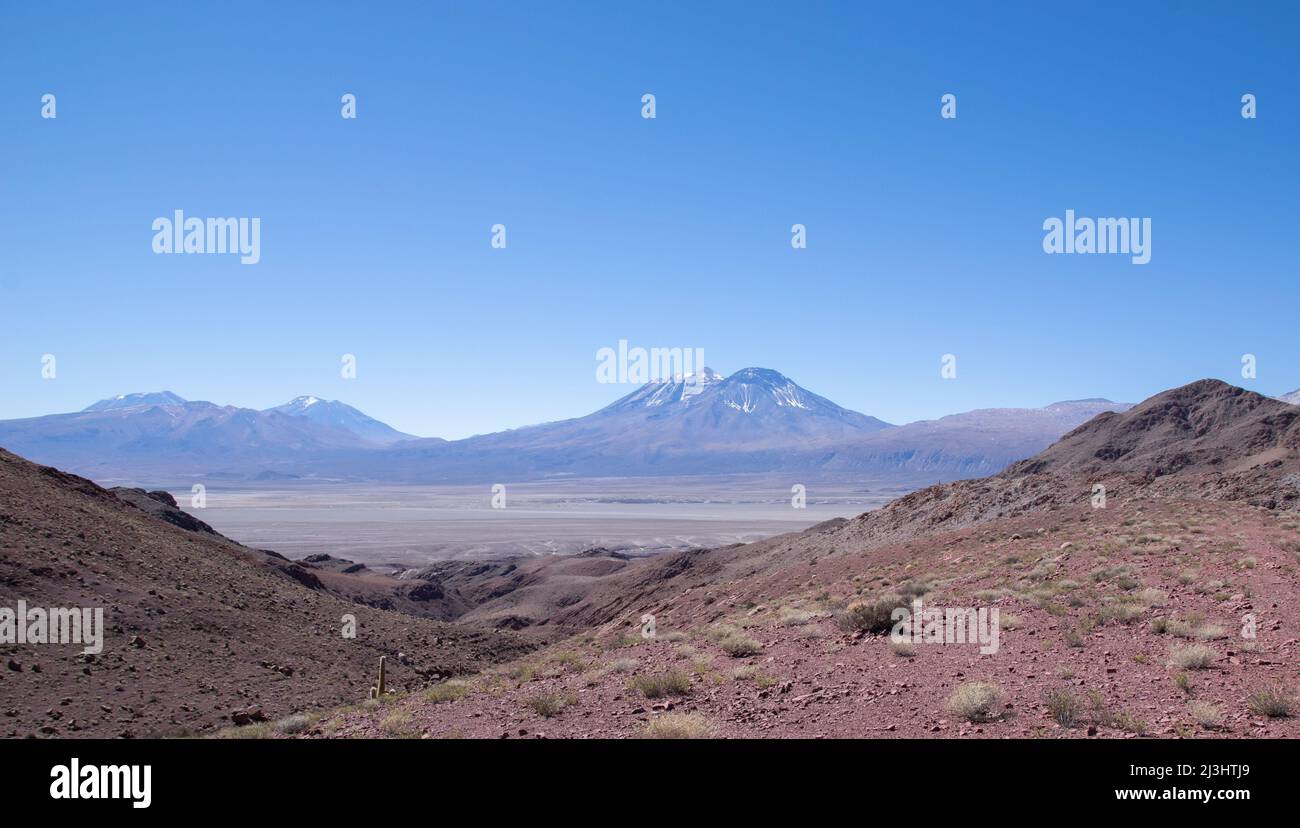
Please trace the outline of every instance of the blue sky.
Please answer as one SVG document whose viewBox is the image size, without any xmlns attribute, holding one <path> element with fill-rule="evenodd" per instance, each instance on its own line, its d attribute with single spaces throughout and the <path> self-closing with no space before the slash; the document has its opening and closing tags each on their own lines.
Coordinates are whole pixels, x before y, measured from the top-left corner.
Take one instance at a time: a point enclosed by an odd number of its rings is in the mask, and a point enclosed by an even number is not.
<svg viewBox="0 0 1300 828">
<path fill-rule="evenodd" d="M 1037 4 L 510 3 L 476 4 L 168 4 L 5 4 L 0 23 L 0 418 L 68 411 L 117 393 L 168 388 L 186 397 L 262 408 L 305 393 L 344 400 L 412 434 L 455 437 L 588 413 L 631 390 L 595 382 L 596 350 L 617 345 L 700 347 L 718 372 L 771 366 L 837 403 L 897 423 L 975 408 L 1095 396 L 1131 401 L 1209 375 L 1274 395 L 1300 387 L 1295 260 L 1300 13 L 1288 4 L 1092 3 L 1070 14 Z M 261 263 L 242 267 L 234 256 L 154 255 L 151 222 L 179 208 L 188 215 L 261 217 Z M 1071 208 L 1079 215 L 1151 217 L 1152 262 L 1135 267 L 1125 255 L 1045 255 L 1042 222 Z M 943 93 L 958 95 L 957 120 L 938 117 Z M 791 224 L 808 226 L 808 249 L 790 248 Z M 341 354 L 357 355 L 357 380 L 339 377 Z M 1258 379 L 1240 378 L 1243 353 L 1257 355 Z M 940 357 L 957 355 L 957 379 L 940 379 Z M 1257 95 L 1259 118 L 1242 119 L 1240 97 Z M 42 94 L 57 95 L 57 119 L 40 118 Z M 340 118 L 342 94 L 357 95 L 357 119 Z M 491 249 L 490 227 L 506 224 L 508 248 Z M 58 357 L 58 379 L 40 378 L 44 353 Z M 657 119 L 640 117 L 643 93 L 657 95 Z"/>
</svg>

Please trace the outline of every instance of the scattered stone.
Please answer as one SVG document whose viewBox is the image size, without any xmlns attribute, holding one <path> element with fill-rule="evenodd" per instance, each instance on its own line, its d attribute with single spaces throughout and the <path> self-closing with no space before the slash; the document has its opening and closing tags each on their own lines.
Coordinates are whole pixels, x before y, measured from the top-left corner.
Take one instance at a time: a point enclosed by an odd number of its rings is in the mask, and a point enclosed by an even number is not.
<svg viewBox="0 0 1300 828">
<path fill-rule="evenodd" d="M 250 707 L 233 711 L 230 715 L 232 723 L 238 726 L 242 726 L 257 722 L 266 722 L 266 715 L 260 707 Z"/>
</svg>

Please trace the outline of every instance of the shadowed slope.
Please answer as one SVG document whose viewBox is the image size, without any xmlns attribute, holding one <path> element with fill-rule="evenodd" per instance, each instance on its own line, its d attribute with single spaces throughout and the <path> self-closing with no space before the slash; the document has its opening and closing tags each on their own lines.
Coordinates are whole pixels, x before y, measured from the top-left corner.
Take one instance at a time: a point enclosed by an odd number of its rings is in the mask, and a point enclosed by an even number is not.
<svg viewBox="0 0 1300 828">
<path fill-rule="evenodd" d="M 122 499 L 84 479 L 31 463 L 0 449 L 0 604 L 13 610 L 20 598 L 30 607 L 101 607 L 105 620 L 103 651 L 93 657 L 74 644 L 0 644 L 0 692 L 6 716 L 0 719 L 0 735 L 118 736 L 205 729 L 226 722 L 237 708 L 257 707 L 272 718 L 305 708 L 363 700 L 381 654 L 389 656 L 390 681 L 395 687 L 418 685 L 437 676 L 468 671 L 524 651 L 525 646 L 509 633 L 472 631 L 359 605 L 324 592 L 314 572 L 277 555 L 243 547 L 198 525 L 189 531 L 165 520 L 169 505 L 128 490 Z M 353 640 L 341 636 L 344 615 L 355 615 L 358 632 Z M 127 501 L 147 499 L 141 509 Z"/>
</svg>

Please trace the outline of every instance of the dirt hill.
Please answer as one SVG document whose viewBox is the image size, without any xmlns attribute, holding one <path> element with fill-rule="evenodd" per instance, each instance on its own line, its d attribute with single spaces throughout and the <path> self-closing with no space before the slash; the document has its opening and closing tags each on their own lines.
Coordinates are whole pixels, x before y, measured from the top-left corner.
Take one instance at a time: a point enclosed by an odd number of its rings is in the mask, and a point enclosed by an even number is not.
<svg viewBox="0 0 1300 828">
<path fill-rule="evenodd" d="M 0 449 L 0 605 L 13 610 L 21 598 L 30 607 L 103 607 L 105 629 L 102 653 L 83 656 L 81 646 L 53 644 L 0 644 L 0 735 L 131 736 L 202 730 L 231 722 L 237 711 L 273 718 L 304 709 L 365 699 L 381 655 L 388 656 L 390 684 L 410 688 L 518 655 L 531 646 L 510 632 L 457 627 L 361 605 L 329 593 L 313 571 L 273 553 L 245 548 L 217 534 L 161 498 L 136 490 L 109 492 L 84 479 L 33 464 Z M 356 616 L 356 638 L 342 637 L 343 616 Z"/>
<path fill-rule="evenodd" d="M 1005 476 L 1011 477 L 1050 472 L 1090 475 L 1123 473 L 1140 475 L 1148 480 L 1179 473 L 1238 473 L 1263 465 L 1276 464 L 1294 468 L 1300 448 L 1300 408 L 1215 380 L 1203 380 L 1156 395 L 1124 413 L 1103 413 L 1068 434 L 1039 455 L 1009 467 Z"/>
</svg>

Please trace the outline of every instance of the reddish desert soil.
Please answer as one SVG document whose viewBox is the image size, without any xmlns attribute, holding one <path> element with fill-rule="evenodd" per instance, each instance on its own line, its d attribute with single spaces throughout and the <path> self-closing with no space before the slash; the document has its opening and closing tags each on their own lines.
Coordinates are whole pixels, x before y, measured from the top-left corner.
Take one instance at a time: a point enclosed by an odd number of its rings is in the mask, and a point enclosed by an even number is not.
<svg viewBox="0 0 1300 828">
<path fill-rule="evenodd" d="M 420 693 L 318 718 L 308 734 L 347 737 L 633 737 L 666 713 L 689 713 L 704 732 L 721 737 L 1135 737 L 1144 736 L 1297 737 L 1300 719 L 1259 716 L 1246 699 L 1258 689 L 1280 686 L 1293 693 L 1300 675 L 1300 621 L 1296 607 L 1300 517 L 1241 504 L 1136 498 L 1100 509 L 1074 506 L 859 552 L 835 551 L 755 577 L 697 588 L 641 609 L 656 615 L 656 639 L 639 636 L 640 610 L 469 682 L 461 699 L 432 703 Z M 975 645 L 915 644 L 909 657 L 895 653 L 887 636 L 847 634 L 828 614 L 856 596 L 888 589 L 910 581 L 932 585 L 923 601 L 932 606 L 976 606 L 989 601 L 975 592 L 1002 588 L 1010 592 L 991 601 L 1015 628 L 1003 630 L 999 653 L 982 656 Z M 1003 695 L 994 721 L 968 722 L 947 708 L 949 696 L 965 682 L 995 683 Z M 650 700 L 628 687 L 631 679 L 672 671 L 690 678 L 685 694 Z M 759 654 L 736 659 L 723 652 L 712 633 L 720 624 L 738 628 L 761 645 Z M 1211 647 L 1214 659 L 1208 669 L 1184 670 L 1170 666 L 1171 651 L 1194 643 Z M 1068 691 L 1080 704 L 1076 725 L 1063 727 L 1050 714 L 1044 700 L 1051 691 Z M 1203 641 L 1152 631 L 1152 622 L 1160 618 L 1198 621 Z M 1194 702 L 1213 705 L 1223 719 L 1220 729 L 1199 724 L 1188 707 Z M 549 718 L 533 711 L 529 701 L 547 695 L 571 702 Z M 1132 601 L 1132 619 L 1099 621 L 1103 605 Z M 1257 617 L 1257 637 L 1251 642 L 1239 637 L 1246 612 Z M 810 539 L 796 535 L 777 540 L 795 546 Z"/>
</svg>

